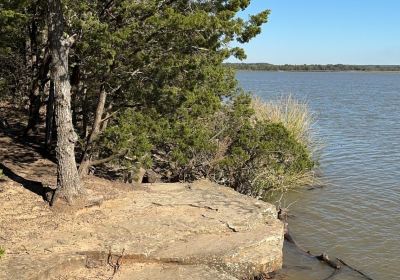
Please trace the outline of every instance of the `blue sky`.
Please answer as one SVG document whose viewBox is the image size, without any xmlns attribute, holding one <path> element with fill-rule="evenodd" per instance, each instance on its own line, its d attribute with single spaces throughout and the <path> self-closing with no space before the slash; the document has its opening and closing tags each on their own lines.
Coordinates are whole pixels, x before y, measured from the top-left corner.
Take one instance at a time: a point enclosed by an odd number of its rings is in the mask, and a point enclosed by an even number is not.
<svg viewBox="0 0 400 280">
<path fill-rule="evenodd" d="M 249 14 L 253 14 L 265 9 L 272 9 L 268 24 L 264 25 L 260 35 L 244 46 L 247 54 L 247 62 L 266 62 L 276 64 L 334 64 L 338 63 L 347 64 L 400 64 L 400 0 L 252 0 L 250 7 L 239 15 L 246 18 Z M 235 62 L 234 58 L 228 61 Z"/>
</svg>

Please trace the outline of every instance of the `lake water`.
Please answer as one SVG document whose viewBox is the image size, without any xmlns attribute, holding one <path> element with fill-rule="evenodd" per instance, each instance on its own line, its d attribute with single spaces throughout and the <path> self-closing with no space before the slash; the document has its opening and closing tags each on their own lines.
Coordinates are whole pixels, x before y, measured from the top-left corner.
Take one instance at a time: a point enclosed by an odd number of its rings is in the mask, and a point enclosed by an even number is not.
<svg viewBox="0 0 400 280">
<path fill-rule="evenodd" d="M 400 279 L 400 73 L 362 73 L 342 72 L 338 73 L 266 72 L 257 72 L 243 71 L 236 74 L 242 87 L 267 100 L 290 94 L 302 100 L 306 100 L 318 119 L 316 128 L 325 145 L 320 161 L 322 177 L 327 186 L 323 188 L 287 194 L 285 200 L 286 204 L 296 202 L 290 208 L 294 217 L 290 219 L 290 230 L 297 242 L 315 254 L 326 252 L 332 257 L 339 257 L 375 279 Z M 285 271 L 289 279 L 304 280 L 322 279 L 331 273 L 331 269 L 305 257 L 301 257 L 289 246 L 285 247 Z M 330 279 L 364 279 L 348 270 Z"/>
</svg>

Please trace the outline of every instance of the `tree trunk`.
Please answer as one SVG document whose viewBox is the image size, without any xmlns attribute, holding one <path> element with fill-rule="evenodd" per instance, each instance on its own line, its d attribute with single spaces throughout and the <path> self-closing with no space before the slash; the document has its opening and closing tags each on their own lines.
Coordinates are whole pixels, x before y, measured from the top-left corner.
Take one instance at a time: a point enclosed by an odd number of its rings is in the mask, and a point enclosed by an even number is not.
<svg viewBox="0 0 400 280">
<path fill-rule="evenodd" d="M 31 81 L 29 97 L 29 114 L 28 123 L 25 131 L 25 135 L 36 134 L 37 132 L 37 125 L 40 119 L 40 113 L 39 115 L 41 101 L 40 94 L 38 74 L 39 62 L 38 63 L 39 58 L 37 36 L 38 30 L 35 19 L 32 19 L 29 30 L 30 43 L 30 47 L 31 77 Z"/>
<path fill-rule="evenodd" d="M 79 173 L 81 177 L 83 177 L 88 174 L 88 170 L 91 165 L 90 160 L 91 162 L 91 150 L 93 142 L 96 140 L 100 132 L 100 129 L 106 101 L 107 93 L 104 88 L 104 86 L 102 86 L 100 91 L 99 98 L 95 114 L 94 122 L 92 128 L 91 132 L 87 141 L 86 146 L 83 153 L 81 162 L 79 168 Z"/>
<path fill-rule="evenodd" d="M 40 121 L 40 115 L 41 99 L 40 88 L 38 82 L 39 81 L 34 81 L 34 83 L 31 90 L 30 97 L 29 112 L 28 123 L 25 131 L 25 135 L 33 135 L 38 133 L 38 127 L 37 127 Z"/>
<path fill-rule="evenodd" d="M 73 67 L 71 77 L 71 96 L 72 100 L 71 104 L 72 112 L 72 120 L 74 127 L 77 127 L 78 104 L 77 103 L 79 93 L 80 75 L 80 69 L 79 64 L 78 64 Z"/>
<path fill-rule="evenodd" d="M 34 62 L 31 79 L 32 81 L 29 98 L 30 98 L 28 123 L 25 131 L 26 135 L 37 134 L 38 126 L 40 122 L 40 109 L 42 105 L 42 99 L 44 96 L 45 86 L 48 81 L 48 75 L 51 59 L 47 48 L 44 48 L 41 55 L 37 46 L 37 39 L 36 28 L 32 28 L 32 32 L 36 32 L 31 35 L 31 41 L 35 41 L 31 48 L 36 53 L 32 53 L 32 62 Z"/>
<path fill-rule="evenodd" d="M 100 132 L 100 126 L 102 121 L 102 117 L 104 112 L 105 105 L 107 96 L 107 92 L 105 91 L 104 86 L 102 86 L 100 91 L 99 98 L 95 114 L 95 117 L 93 125 L 88 141 L 88 145 L 91 145 L 95 139 L 96 139 Z"/>
<path fill-rule="evenodd" d="M 83 100 L 82 107 L 82 131 L 81 138 L 83 139 L 87 139 L 88 135 L 88 131 L 89 113 L 89 99 L 86 85 L 84 84 L 83 84 L 81 89 L 82 91 Z"/>
<path fill-rule="evenodd" d="M 74 148 L 77 137 L 72 124 L 71 101 L 71 87 L 68 74 L 68 59 L 69 49 L 74 40 L 73 36 L 67 39 L 63 39 L 64 26 L 63 25 L 63 16 L 61 0 L 49 0 L 49 29 L 50 47 L 52 58 L 51 76 L 54 82 L 55 90 L 55 120 L 57 135 L 56 155 L 58 163 L 57 166 L 57 188 L 52 198 L 51 205 L 55 203 L 58 197 L 64 198 L 71 204 L 73 200 L 83 193 L 83 187 L 80 181 L 76 166 Z"/>
<path fill-rule="evenodd" d="M 101 124 L 100 132 L 101 131 L 103 131 L 107 128 L 109 120 L 110 120 L 112 114 L 111 111 L 113 107 L 113 105 L 114 104 L 110 103 L 106 110 L 106 113 L 104 118 Z"/>
<path fill-rule="evenodd" d="M 45 145 L 47 152 L 50 152 L 52 145 L 53 134 L 54 114 L 54 83 L 52 79 L 50 82 L 49 91 L 49 95 L 47 104 L 46 115 L 46 130 L 45 141 Z"/>
</svg>

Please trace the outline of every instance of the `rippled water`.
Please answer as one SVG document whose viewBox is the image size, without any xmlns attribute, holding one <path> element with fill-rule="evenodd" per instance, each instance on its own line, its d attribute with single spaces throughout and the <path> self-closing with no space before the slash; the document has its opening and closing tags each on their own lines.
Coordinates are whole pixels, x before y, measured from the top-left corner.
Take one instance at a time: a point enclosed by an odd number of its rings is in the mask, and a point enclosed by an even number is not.
<svg viewBox="0 0 400 280">
<path fill-rule="evenodd" d="M 237 76 L 243 88 L 266 99 L 276 98 L 282 95 L 291 94 L 302 100 L 307 100 L 312 111 L 316 113 L 318 118 L 317 129 L 326 146 L 320 160 L 322 177 L 330 186 L 320 189 L 289 194 L 286 198 L 286 203 L 297 201 L 291 208 L 291 213 L 296 216 L 290 220 L 290 230 L 299 244 L 315 253 L 326 252 L 331 256 L 339 257 L 376 279 L 400 279 L 400 73 L 299 73 L 277 72 L 245 72 L 238 72 Z M 289 279 L 321 279 L 331 273 L 330 269 L 293 253 L 293 249 L 288 245 L 285 249 L 285 265 L 289 274 Z M 337 274 L 333 279 L 362 279 L 352 272 Z"/>
</svg>

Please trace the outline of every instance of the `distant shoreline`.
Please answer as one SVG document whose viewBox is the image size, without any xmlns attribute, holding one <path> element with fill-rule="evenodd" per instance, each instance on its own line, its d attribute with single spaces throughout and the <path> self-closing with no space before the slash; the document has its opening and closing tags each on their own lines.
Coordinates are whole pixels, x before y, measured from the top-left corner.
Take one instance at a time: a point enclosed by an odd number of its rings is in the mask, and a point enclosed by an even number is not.
<svg viewBox="0 0 400 280">
<path fill-rule="evenodd" d="M 280 72 L 372 72 L 400 73 L 400 65 L 355 65 L 333 64 L 321 65 L 317 64 L 307 65 L 291 65 L 287 64 L 283 65 L 276 65 L 265 63 L 226 63 L 223 65 L 242 71 L 257 71 Z"/>
<path fill-rule="evenodd" d="M 313 70 L 293 70 L 289 71 L 277 70 L 261 70 L 241 69 L 236 69 L 234 70 L 245 72 L 265 72 L 286 73 L 400 73 L 400 70 L 395 70 L 391 71 L 387 70 L 366 70 L 368 71 L 360 70 L 339 70 L 333 71 L 323 70 L 319 71 Z"/>
</svg>

